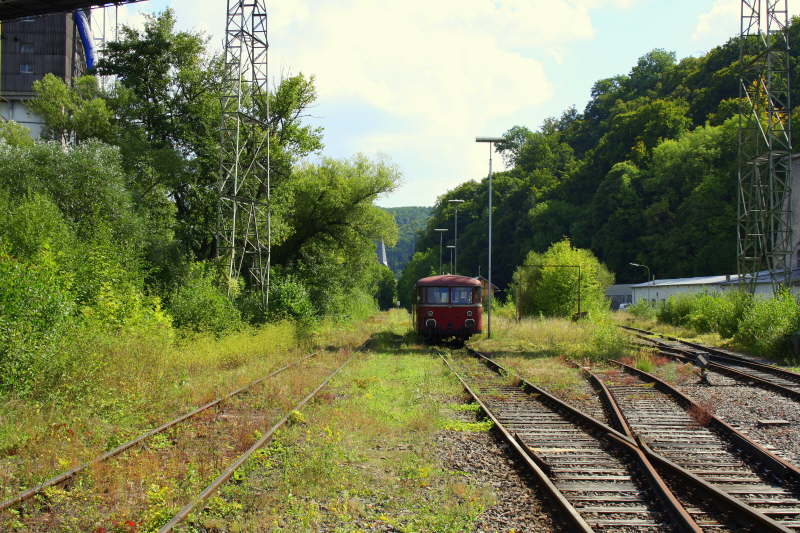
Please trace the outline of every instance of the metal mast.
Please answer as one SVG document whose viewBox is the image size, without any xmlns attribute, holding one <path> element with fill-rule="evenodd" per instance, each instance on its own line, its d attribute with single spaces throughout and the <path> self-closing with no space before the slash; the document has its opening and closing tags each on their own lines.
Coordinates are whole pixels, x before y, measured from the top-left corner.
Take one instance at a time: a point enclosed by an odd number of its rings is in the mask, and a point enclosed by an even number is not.
<svg viewBox="0 0 800 533">
<path fill-rule="evenodd" d="M 740 280 L 753 292 L 759 271 L 768 270 L 774 291 L 789 284 L 791 275 L 792 238 L 791 231 L 791 165 L 790 84 L 787 0 L 763 0 L 766 10 L 762 12 L 762 0 L 741 0 L 740 63 L 742 70 L 739 89 L 742 106 L 739 125 L 737 266 Z"/>
<path fill-rule="evenodd" d="M 268 307 L 271 252 L 271 226 L 268 115 L 268 66 L 267 13 L 265 0 L 227 0 L 227 19 L 225 37 L 223 93 L 221 97 L 221 153 L 220 157 L 218 254 L 226 256 L 230 281 L 236 281 L 243 273 L 261 295 L 264 308 Z"/>
</svg>

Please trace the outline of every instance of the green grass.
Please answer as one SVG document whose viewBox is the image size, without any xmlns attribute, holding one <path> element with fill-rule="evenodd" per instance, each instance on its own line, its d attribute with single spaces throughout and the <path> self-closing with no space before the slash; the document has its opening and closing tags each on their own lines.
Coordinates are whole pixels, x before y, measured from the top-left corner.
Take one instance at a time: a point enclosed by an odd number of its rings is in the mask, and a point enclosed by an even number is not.
<svg viewBox="0 0 800 533">
<path fill-rule="evenodd" d="M 618 329 L 610 318 L 602 316 L 594 320 L 582 320 L 577 322 L 561 318 L 527 318 L 519 321 L 502 317 L 493 321 L 493 339 L 488 339 L 484 336 L 473 340 L 472 345 L 478 350 L 496 353 L 514 353 L 540 357 L 565 357 L 577 360 L 589 360 L 598 361 L 626 355 L 625 337 Z"/>
<path fill-rule="evenodd" d="M 321 327 L 301 337 L 292 323 L 284 322 L 238 333 L 219 339 L 209 335 L 197 335 L 182 339 L 166 338 L 157 331 L 130 332 L 116 336 L 98 334 L 77 339 L 71 349 L 85 352 L 87 360 L 95 361 L 97 365 L 75 375 L 74 381 L 37 399 L 5 397 L 0 403 L 0 497 L 8 497 L 45 479 L 88 460 L 157 425 L 268 373 L 285 362 L 303 355 L 317 346 L 359 344 L 381 325 L 378 321 L 368 321 L 360 325 L 342 324 Z M 165 444 L 156 439 L 154 446 Z"/>
<path fill-rule="evenodd" d="M 471 485 L 461 473 L 444 469 L 435 455 L 434 438 L 439 431 L 486 431 L 489 427 L 486 422 L 465 422 L 447 418 L 447 411 L 474 411 L 473 404 L 453 409 L 453 399 L 461 397 L 462 391 L 458 382 L 435 355 L 415 344 L 406 336 L 407 318 L 396 314 L 390 328 L 373 336 L 370 348 L 337 377 L 330 390 L 323 391 L 321 400 L 304 409 L 305 423 L 293 425 L 280 432 L 269 446 L 245 465 L 240 482 L 226 486 L 221 496 L 225 501 L 245 503 L 242 512 L 228 517 L 213 516 L 207 511 L 193 519 L 196 526 L 234 531 L 268 530 L 275 531 L 357 531 L 390 528 L 399 531 L 461 532 L 471 530 L 472 521 L 495 499 L 487 489 Z"/>
</svg>

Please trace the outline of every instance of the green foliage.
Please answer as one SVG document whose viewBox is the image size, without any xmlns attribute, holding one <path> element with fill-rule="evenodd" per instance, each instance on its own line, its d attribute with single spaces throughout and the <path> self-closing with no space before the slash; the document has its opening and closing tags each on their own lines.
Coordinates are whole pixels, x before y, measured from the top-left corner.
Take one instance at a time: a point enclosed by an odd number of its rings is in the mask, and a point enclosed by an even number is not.
<svg viewBox="0 0 800 533">
<path fill-rule="evenodd" d="M 397 285 L 397 289 L 399 301 L 402 307 L 410 310 L 413 303 L 414 291 L 414 287 L 417 280 L 421 278 L 437 274 L 439 266 L 439 260 L 438 249 L 434 251 L 431 249 L 423 253 L 419 252 L 415 253 L 411 260 L 403 271 Z"/>
<path fill-rule="evenodd" d="M 637 317 L 645 319 L 656 319 L 658 311 L 654 305 L 653 305 L 645 299 L 642 299 L 625 309 L 630 313 Z"/>
<path fill-rule="evenodd" d="M 769 299 L 757 299 L 745 310 L 734 338 L 738 342 L 752 349 L 755 353 L 765 355 L 780 355 L 788 353 L 788 335 L 797 331 L 800 319 L 800 309 L 794 296 L 787 290 Z"/>
<path fill-rule="evenodd" d="M 101 94 L 96 78 L 92 76 L 83 76 L 75 80 L 74 86 L 70 87 L 59 77 L 49 73 L 40 80 L 34 81 L 33 88 L 36 95 L 29 103 L 32 110 L 45 119 L 46 136 L 52 139 L 64 142 L 72 138 L 83 139 L 93 138 L 109 142 L 112 137 L 112 114 Z"/>
<path fill-rule="evenodd" d="M 788 291 L 784 291 L 772 298 L 755 298 L 745 291 L 732 290 L 719 294 L 700 293 L 671 296 L 658 310 L 658 320 L 674 325 L 690 327 L 699 332 L 715 332 L 726 338 L 732 338 L 739 344 L 748 350 L 759 355 L 786 356 L 789 352 L 789 335 L 800 329 L 800 307 L 792 294 Z"/>
<path fill-rule="evenodd" d="M 13 121 L 0 120 L 0 139 L 1 139 L 8 144 L 15 147 L 32 146 L 34 142 L 29 130 L 25 126 Z"/>
<path fill-rule="evenodd" d="M 191 266 L 188 279 L 171 295 L 168 307 L 173 317 L 173 322 L 176 327 L 196 332 L 211 332 L 219 335 L 242 328 L 241 317 L 240 313 L 222 289 L 216 284 L 216 273 L 211 265 L 203 263 L 197 263 Z"/>
<path fill-rule="evenodd" d="M 608 307 L 604 294 L 605 289 L 613 283 L 613 275 L 587 250 L 575 248 L 567 238 L 553 245 L 543 254 L 533 252 L 529 253 L 524 264 L 514 273 L 513 293 L 516 299 L 519 312 L 522 316 L 535 316 L 541 314 L 548 316 L 570 316 L 578 311 L 578 297 L 581 302 L 581 311 L 598 312 Z"/>
<path fill-rule="evenodd" d="M 4 251 L 0 251 L 0 392 L 14 392 L 20 395 L 29 394 L 48 371 L 57 353 L 58 342 L 70 327 L 75 309 L 75 300 L 71 285 L 73 281 L 60 270 L 50 251 L 45 248 L 35 254 L 31 263 L 22 262 L 9 255 Z"/>
<path fill-rule="evenodd" d="M 413 256 L 418 232 L 423 230 L 432 211 L 432 207 L 411 207 L 383 208 L 393 215 L 398 231 L 397 243 L 391 247 L 387 247 L 387 257 L 389 266 L 396 276 L 400 275 L 405 266 Z"/>
<path fill-rule="evenodd" d="M 660 321 L 679 326 L 689 326 L 700 332 L 716 332 L 727 338 L 733 337 L 738 330 L 741 321 L 747 311 L 753 304 L 753 297 L 745 291 L 732 290 L 719 294 L 698 293 L 694 294 L 685 294 L 672 296 L 659 307 L 657 317 Z"/>
<path fill-rule="evenodd" d="M 397 283 L 391 270 L 380 264 L 377 269 L 377 282 L 376 299 L 378 306 L 381 310 L 387 310 L 394 307 L 397 295 L 396 287 Z"/>
<path fill-rule="evenodd" d="M 116 148 L 97 142 L 88 142 L 64 149 L 56 143 L 39 143 L 27 148 L 0 144 L 0 188 L 5 188 L 12 197 L 20 197 L 35 193 L 47 195 L 60 209 L 63 217 L 70 223 L 80 238 L 91 238 L 97 226 L 104 225 L 110 228 L 117 240 L 130 243 L 143 241 L 144 226 L 133 205 L 132 195 L 126 188 L 126 181 L 119 152 Z"/>
<path fill-rule="evenodd" d="M 294 319 L 304 323 L 315 319 L 316 313 L 306 286 L 293 276 L 273 276 L 270 288 L 270 316 L 273 320 Z"/>
</svg>

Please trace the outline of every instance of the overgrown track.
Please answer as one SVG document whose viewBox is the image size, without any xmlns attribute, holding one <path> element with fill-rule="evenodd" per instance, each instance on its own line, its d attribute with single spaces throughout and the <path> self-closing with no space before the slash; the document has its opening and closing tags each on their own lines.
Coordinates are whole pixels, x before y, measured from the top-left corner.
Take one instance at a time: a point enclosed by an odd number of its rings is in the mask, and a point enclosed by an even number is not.
<svg viewBox="0 0 800 533">
<path fill-rule="evenodd" d="M 40 494 L 47 488 L 67 482 L 94 465 L 104 462 L 143 442 L 157 434 L 162 433 L 179 424 L 195 417 L 224 402 L 249 390 L 269 379 L 318 355 L 318 353 L 314 352 L 297 360 L 279 367 L 268 374 L 245 385 L 225 395 L 215 399 L 189 412 L 179 416 L 116 447 L 96 457 L 89 461 L 49 479 L 38 485 L 7 499 L 0 503 L 0 511 L 10 508 Z"/>
<path fill-rule="evenodd" d="M 656 462 L 661 467 L 680 473 L 676 467 L 693 474 L 705 483 L 695 488 L 713 495 L 714 491 L 728 496 L 727 505 L 733 518 L 746 514 L 767 528 L 787 531 L 800 528 L 800 469 L 768 451 L 711 414 L 662 380 L 630 366 L 616 362 L 628 374 L 618 375 L 613 372 L 607 374 L 607 386 L 623 420 L 643 448 L 659 456 Z"/>
<path fill-rule="evenodd" d="M 466 388 L 528 462 L 534 462 L 545 486 L 549 485 L 551 493 L 574 523 L 581 523 L 593 530 L 636 531 L 701 531 L 699 527 L 668 489 L 632 439 L 559 400 L 542 389 L 521 380 L 517 386 L 501 376 L 508 373 L 497 363 L 477 352 L 470 352 L 486 365 L 462 365 L 461 372 L 468 375 L 466 380 L 459 376 Z"/>
<path fill-rule="evenodd" d="M 664 340 L 657 338 L 659 334 L 645 330 L 624 326 L 620 326 L 635 333 L 637 337 L 655 346 L 663 355 L 686 362 L 697 364 L 699 355 L 703 356 L 709 361 L 708 368 L 737 380 L 756 385 L 763 388 L 777 392 L 796 401 L 800 401 L 800 374 L 776 366 L 754 357 L 729 351 L 680 340 L 673 337 L 663 336 Z"/>
<path fill-rule="evenodd" d="M 353 358 L 357 352 L 353 352 L 345 361 L 329 374 L 325 378 L 317 387 L 308 394 L 290 410 L 244 453 L 231 464 L 196 497 L 179 511 L 169 522 L 159 529 L 159 533 L 166 533 L 171 531 L 189 516 L 191 512 L 202 509 L 203 503 L 232 476 L 235 471 L 255 452 L 269 442 L 277 431 L 289 420 L 292 413 L 301 409 L 323 389 Z"/>
<path fill-rule="evenodd" d="M 254 382 L 156 429 L 184 421 L 202 410 L 207 412 L 191 424 L 184 424 L 162 439 L 168 445 L 142 446 L 112 462 L 107 460 L 115 454 L 107 453 L 80 468 L 94 467 L 66 490 L 60 490 L 54 504 L 51 500 L 51 492 L 44 490 L 44 484 L 9 500 L 13 508 L 10 512 L 21 520 L 16 524 L 38 531 L 53 531 L 68 523 L 72 529 L 92 530 L 101 525 L 117 523 L 119 516 L 141 516 L 150 511 L 142 493 L 148 487 L 169 485 L 182 488 L 159 513 L 189 501 L 162 530 L 168 531 L 192 512 L 204 509 L 202 503 L 210 496 L 258 449 L 271 440 L 275 432 L 313 397 L 353 358 L 355 353 L 332 353 L 311 366 L 298 364 L 318 355 L 312 354 L 282 367 Z M 269 381 L 269 387 L 253 390 L 255 385 L 292 368 L 296 369 L 286 379 Z M 244 397 L 224 403 L 224 408 L 209 414 L 208 408 L 245 391 L 250 390 Z M 154 434 L 148 433 L 114 450 L 117 454 Z M 214 481 L 198 494 L 197 481 L 215 477 Z M 50 486 L 75 476 L 71 471 L 49 481 Z M 289 399 L 305 395 L 301 401 L 288 410 Z M 37 493 L 43 493 L 28 504 L 23 501 Z M 196 481 L 183 482 L 189 476 Z M 268 428 L 269 421 L 276 421 L 273 426 Z"/>
</svg>

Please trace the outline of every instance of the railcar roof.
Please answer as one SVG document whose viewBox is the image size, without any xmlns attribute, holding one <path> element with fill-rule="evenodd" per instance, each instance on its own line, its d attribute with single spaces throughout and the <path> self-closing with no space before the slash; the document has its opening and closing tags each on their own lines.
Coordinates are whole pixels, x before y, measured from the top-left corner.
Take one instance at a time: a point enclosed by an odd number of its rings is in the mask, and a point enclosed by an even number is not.
<svg viewBox="0 0 800 533">
<path fill-rule="evenodd" d="M 417 281 L 415 286 L 420 287 L 448 287 L 461 286 L 480 287 L 481 283 L 479 280 L 471 277 L 456 275 L 440 275 L 423 278 Z"/>
</svg>

